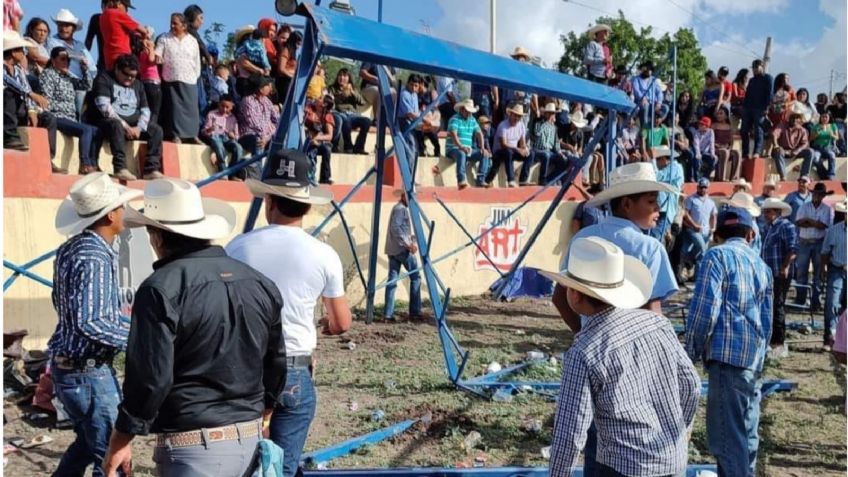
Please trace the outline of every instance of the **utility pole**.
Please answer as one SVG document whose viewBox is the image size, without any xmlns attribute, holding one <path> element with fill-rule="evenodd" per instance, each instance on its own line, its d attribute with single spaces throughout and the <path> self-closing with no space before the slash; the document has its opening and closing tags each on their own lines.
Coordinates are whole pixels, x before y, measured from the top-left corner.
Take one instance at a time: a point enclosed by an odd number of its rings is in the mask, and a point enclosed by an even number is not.
<svg viewBox="0 0 848 477">
<path fill-rule="evenodd" d="M 764 72 L 768 72 L 768 69 L 771 58 L 772 39 L 769 35 L 766 40 L 766 44 L 764 53 L 763 58 L 763 62 Z"/>
<path fill-rule="evenodd" d="M 832 98 L 833 96 L 833 88 L 835 76 L 835 70 L 831 68 L 830 72 L 829 85 L 829 96 L 827 97 Z"/>
<path fill-rule="evenodd" d="M 490 0 L 490 53 L 495 54 L 496 50 L 496 0 Z"/>
</svg>

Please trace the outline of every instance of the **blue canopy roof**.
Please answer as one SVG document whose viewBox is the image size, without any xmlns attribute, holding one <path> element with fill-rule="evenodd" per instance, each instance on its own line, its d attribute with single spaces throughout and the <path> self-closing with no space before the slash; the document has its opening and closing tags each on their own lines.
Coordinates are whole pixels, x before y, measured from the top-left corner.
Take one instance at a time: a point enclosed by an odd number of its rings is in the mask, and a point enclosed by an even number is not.
<svg viewBox="0 0 848 477">
<path fill-rule="evenodd" d="M 398 67 L 430 74 L 452 77 L 478 83 L 492 85 L 585 103 L 622 112 L 628 113 L 636 107 L 622 91 L 583 79 L 517 61 L 396 27 L 309 4 L 303 2 L 298 13 L 313 17 L 318 33 L 318 38 L 323 44 L 322 54 Z"/>
</svg>

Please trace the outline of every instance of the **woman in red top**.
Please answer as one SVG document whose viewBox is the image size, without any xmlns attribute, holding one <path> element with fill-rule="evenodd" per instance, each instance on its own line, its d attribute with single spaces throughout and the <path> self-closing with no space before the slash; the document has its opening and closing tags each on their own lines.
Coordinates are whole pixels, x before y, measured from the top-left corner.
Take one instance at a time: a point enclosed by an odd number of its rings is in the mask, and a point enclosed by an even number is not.
<svg viewBox="0 0 848 477">
<path fill-rule="evenodd" d="M 734 117 L 741 118 L 742 114 L 742 106 L 744 101 L 748 80 L 749 69 L 743 68 L 737 74 L 732 84 L 731 111 Z"/>
<path fill-rule="evenodd" d="M 772 136 L 775 143 L 776 143 L 781 134 L 782 130 L 787 127 L 791 127 L 791 123 L 787 125 L 787 121 L 792 109 L 793 103 L 795 102 L 796 94 L 789 81 L 789 75 L 785 73 L 780 73 L 774 78 L 773 98 L 768 111 L 768 118 L 773 125 Z"/>
<path fill-rule="evenodd" d="M 132 5 L 131 0 L 108 0 L 106 7 L 100 17 L 100 30 L 103 40 L 105 68 L 111 72 L 115 59 L 119 56 L 132 53 L 130 39 L 132 35 L 137 35 L 142 39 L 146 38 L 146 29 L 139 24 L 126 12 Z"/>
<path fill-rule="evenodd" d="M 263 32 L 263 42 L 269 62 L 272 67 L 272 71 L 276 67 L 278 55 L 275 40 L 277 33 L 277 24 L 272 18 L 262 18 L 258 23 L 258 30 Z"/>
<path fill-rule="evenodd" d="M 721 108 L 716 112 L 716 121 L 712 123 L 711 128 L 713 129 L 715 141 L 715 148 L 717 159 L 717 166 L 715 180 L 721 182 L 733 181 L 739 179 L 740 175 L 740 152 L 733 149 L 733 137 L 735 133 L 735 129 L 732 125 L 725 109 Z"/>
<path fill-rule="evenodd" d="M 719 107 L 725 109 L 729 114 L 731 105 L 733 93 L 733 87 L 731 82 L 728 78 L 729 74 L 729 69 L 725 66 L 721 66 L 718 71 L 717 75 L 722 87 L 722 97 L 720 98 Z"/>
</svg>

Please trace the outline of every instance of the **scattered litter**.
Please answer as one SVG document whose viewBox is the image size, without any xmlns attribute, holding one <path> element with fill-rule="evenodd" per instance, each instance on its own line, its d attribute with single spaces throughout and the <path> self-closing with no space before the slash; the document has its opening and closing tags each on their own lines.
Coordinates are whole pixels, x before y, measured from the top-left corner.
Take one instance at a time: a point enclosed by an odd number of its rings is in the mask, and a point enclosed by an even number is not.
<svg viewBox="0 0 848 477">
<path fill-rule="evenodd" d="M 328 468 L 327 464 L 323 462 L 322 463 L 318 463 L 316 466 L 316 470 L 327 470 Z"/>
<path fill-rule="evenodd" d="M 421 420 L 419 421 L 428 426 L 432 421 L 433 416 L 432 412 L 428 411 L 427 413 L 423 415 L 420 419 Z"/>
<path fill-rule="evenodd" d="M 343 348 L 350 350 L 355 350 L 356 348 L 356 343 L 352 341 L 349 341 L 343 345 Z"/>
<path fill-rule="evenodd" d="M 479 454 L 475 457 L 473 466 L 476 467 L 484 467 L 487 461 L 487 457 L 483 453 Z"/>
<path fill-rule="evenodd" d="M 18 452 L 19 452 L 19 449 L 15 446 L 11 444 L 5 444 L 4 447 L 4 456 L 11 453 Z"/>
<path fill-rule="evenodd" d="M 537 433 L 541 432 L 542 428 L 542 424 L 541 420 L 537 419 L 525 419 L 522 423 L 522 429 L 527 432 L 532 433 Z"/>
<path fill-rule="evenodd" d="M 359 408 L 358 402 L 354 401 L 350 401 L 349 406 L 349 410 L 354 412 L 358 410 Z"/>
<path fill-rule="evenodd" d="M 13 438 L 15 439 L 11 439 L 7 442 L 12 445 L 18 448 L 19 448 L 25 443 L 24 439 L 20 438 Z"/>
<path fill-rule="evenodd" d="M 513 396 L 511 390 L 507 388 L 502 388 L 497 391 L 493 394 L 492 400 L 496 402 L 510 402 L 513 400 Z"/>
<path fill-rule="evenodd" d="M 502 370 L 502 367 L 498 362 L 494 361 L 487 366 L 487 373 L 493 373 L 498 372 Z"/>
<path fill-rule="evenodd" d="M 50 415 L 46 413 L 40 412 L 34 412 L 27 415 L 27 419 L 33 421 L 37 421 L 42 420 L 49 419 Z"/>
<path fill-rule="evenodd" d="M 556 357 L 551 356 L 549 360 L 549 363 L 554 366 L 556 366 L 558 365 L 558 361 Z"/>
<path fill-rule="evenodd" d="M 523 330 L 517 329 L 519 330 L 515 330 L 515 334 L 518 335 L 524 335 L 527 333 Z"/>
<path fill-rule="evenodd" d="M 543 459 L 548 460 L 550 459 L 551 447 L 552 446 L 548 446 L 541 449 L 541 454 L 543 458 Z"/>
<path fill-rule="evenodd" d="M 35 437 L 28 442 L 20 446 L 21 449 L 28 449 L 43 445 L 53 441 L 52 437 L 45 435 L 40 435 Z"/>
<path fill-rule="evenodd" d="M 533 351 L 528 351 L 526 354 L 526 359 L 530 361 L 543 360 L 544 360 L 546 356 L 543 352 L 535 350 Z"/>
<path fill-rule="evenodd" d="M 532 386 L 525 384 L 524 385 L 520 385 L 518 389 L 522 392 L 530 392 L 533 390 Z"/>
<path fill-rule="evenodd" d="M 381 421 L 385 416 L 385 412 L 382 410 L 378 409 L 374 411 L 373 411 L 371 415 L 371 417 L 372 421 L 376 422 Z"/>
<path fill-rule="evenodd" d="M 475 448 L 482 440 L 481 434 L 477 431 L 472 431 L 464 438 L 464 446 L 466 451 L 469 451 Z"/>
<path fill-rule="evenodd" d="M 397 383 L 393 380 L 388 380 L 383 383 L 385 388 L 390 390 L 394 390 L 397 386 Z"/>
</svg>

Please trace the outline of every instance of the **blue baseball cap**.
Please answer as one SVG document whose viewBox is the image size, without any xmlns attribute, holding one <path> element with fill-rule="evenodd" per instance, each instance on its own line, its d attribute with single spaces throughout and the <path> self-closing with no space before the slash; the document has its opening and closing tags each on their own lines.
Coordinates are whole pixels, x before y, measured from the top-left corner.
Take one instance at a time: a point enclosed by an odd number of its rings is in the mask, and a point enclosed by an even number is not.
<svg viewBox="0 0 848 477">
<path fill-rule="evenodd" d="M 753 219 L 750 213 L 746 209 L 735 207 L 726 207 L 719 212 L 717 219 L 717 228 L 725 226 L 742 225 L 753 229 Z"/>
<path fill-rule="evenodd" d="M 709 187 L 710 183 L 709 179 L 708 179 L 704 177 L 704 178 L 699 179 L 698 183 L 698 187 Z"/>
</svg>

